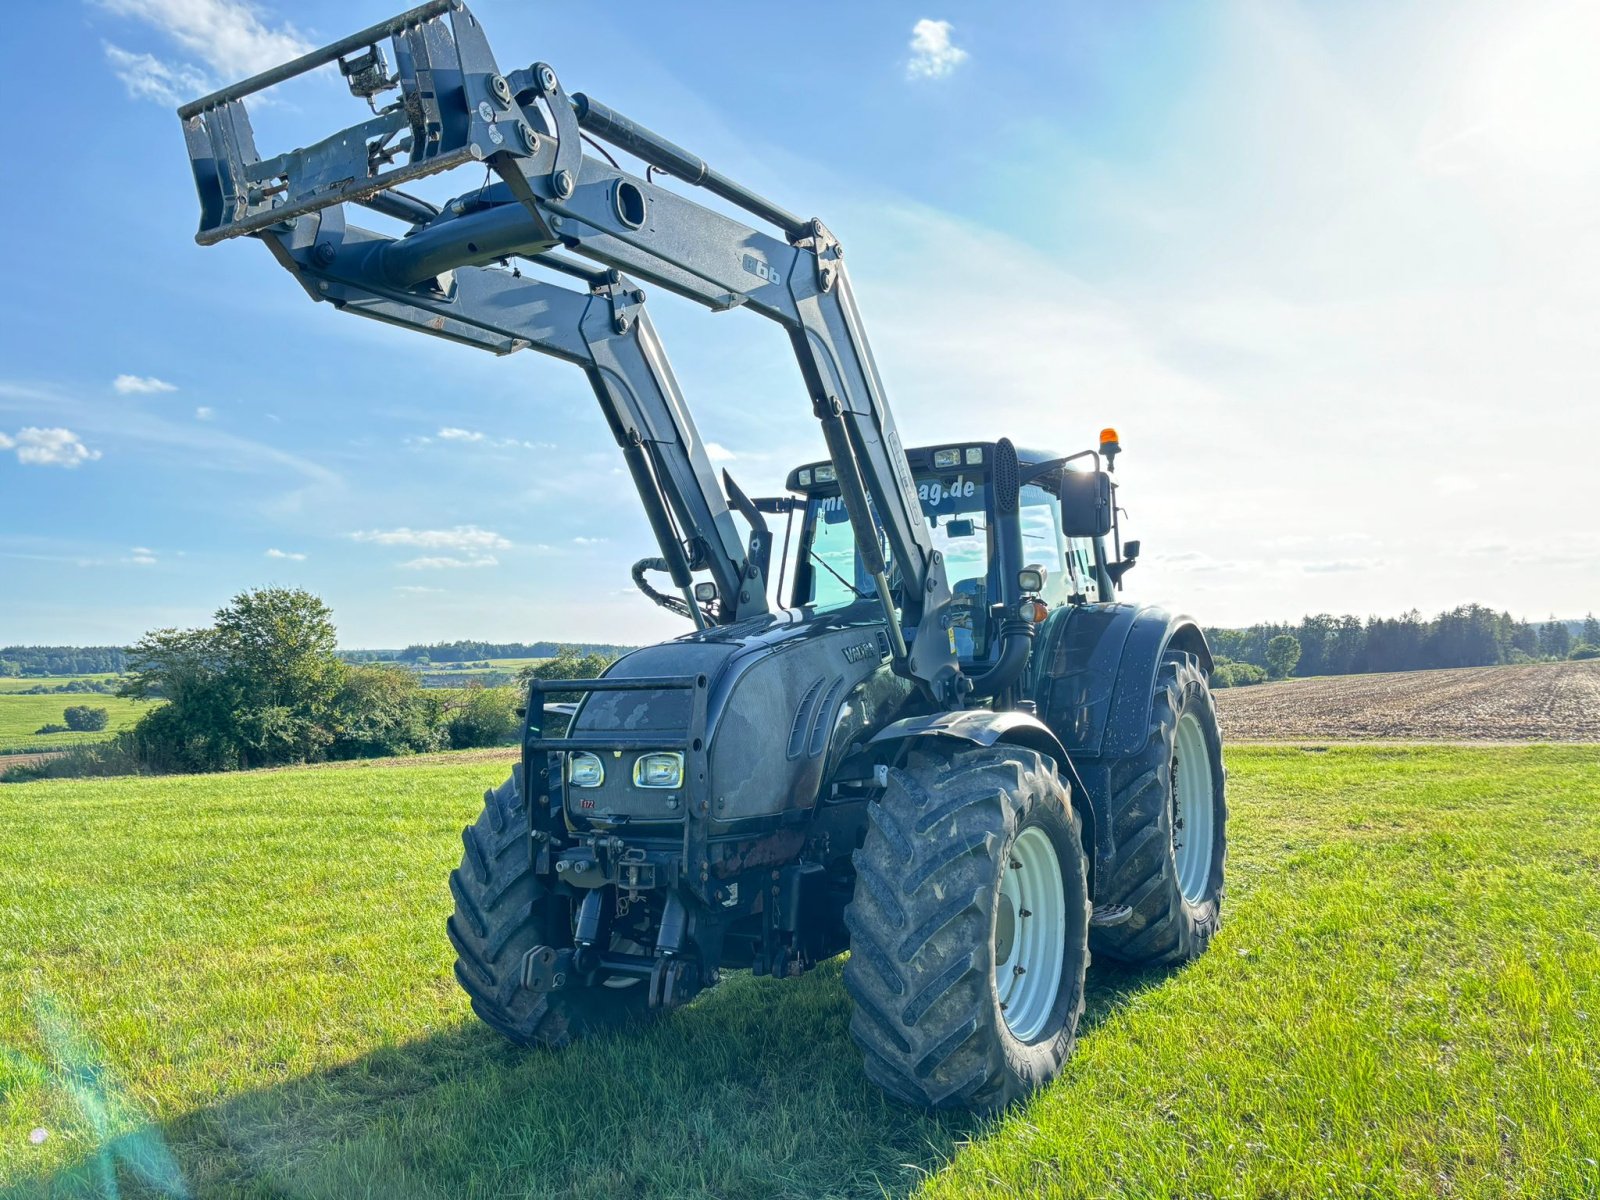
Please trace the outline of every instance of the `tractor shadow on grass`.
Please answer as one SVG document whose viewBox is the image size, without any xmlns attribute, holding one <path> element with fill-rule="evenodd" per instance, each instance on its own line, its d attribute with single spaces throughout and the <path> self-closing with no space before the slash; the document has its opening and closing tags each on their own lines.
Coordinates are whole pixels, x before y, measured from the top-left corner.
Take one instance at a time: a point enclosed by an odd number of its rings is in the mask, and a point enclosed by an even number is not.
<svg viewBox="0 0 1600 1200">
<path fill-rule="evenodd" d="M 100 1197 L 253 1196 L 277 1198 L 368 1196 L 735 1197 L 904 1197 L 953 1158 L 965 1143 L 981 1141 L 1014 1116 L 986 1121 L 962 1114 L 923 1114 L 889 1103 L 865 1080 L 847 1030 L 849 1008 L 836 959 L 798 981 L 779 982 L 736 973 L 692 1005 L 651 1026 L 552 1052 L 515 1050 L 463 1012 L 461 1021 L 414 1041 L 374 1051 L 355 1061 L 252 1092 L 104 1142 L 96 1152 L 52 1176 L 24 1181 L 0 1196 Z M 1082 1036 L 1173 975 L 1098 965 L 1091 969 Z"/>
</svg>

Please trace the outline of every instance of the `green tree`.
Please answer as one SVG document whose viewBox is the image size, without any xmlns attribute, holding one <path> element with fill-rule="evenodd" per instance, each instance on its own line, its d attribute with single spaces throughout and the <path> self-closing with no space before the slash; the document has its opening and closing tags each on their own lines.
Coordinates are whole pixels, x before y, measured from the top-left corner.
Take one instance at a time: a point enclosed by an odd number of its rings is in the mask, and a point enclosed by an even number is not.
<svg viewBox="0 0 1600 1200">
<path fill-rule="evenodd" d="M 1566 624 L 1552 616 L 1540 630 L 1539 649 L 1545 657 L 1558 660 L 1566 659 L 1572 644 L 1571 633 Z"/>
<path fill-rule="evenodd" d="M 1592 646 L 1600 646 L 1600 621 L 1592 612 L 1585 615 L 1581 638 L 1582 643 Z"/>
<path fill-rule="evenodd" d="M 131 673 L 118 692 L 125 697 L 167 699 L 169 703 L 145 715 L 136 728 L 138 740 L 158 768 L 185 770 L 211 770 L 273 765 L 319 757 L 333 741 L 335 700 L 344 682 L 345 669 L 334 653 L 336 634 L 327 605 L 311 593 L 296 589 L 266 588 L 242 593 L 217 612 L 213 627 L 193 630 L 158 630 L 146 635 L 130 652 Z"/>
<path fill-rule="evenodd" d="M 81 732 L 96 732 L 104 730 L 109 722 L 109 713 L 106 708 L 81 705 L 74 705 L 66 707 L 63 715 L 66 726 L 69 730 Z"/>
<path fill-rule="evenodd" d="M 1286 678 L 1293 672 L 1301 657 L 1301 646 L 1299 641 L 1293 634 L 1281 634 L 1272 638 L 1267 644 L 1266 653 L 1269 675 L 1273 678 Z"/>
</svg>

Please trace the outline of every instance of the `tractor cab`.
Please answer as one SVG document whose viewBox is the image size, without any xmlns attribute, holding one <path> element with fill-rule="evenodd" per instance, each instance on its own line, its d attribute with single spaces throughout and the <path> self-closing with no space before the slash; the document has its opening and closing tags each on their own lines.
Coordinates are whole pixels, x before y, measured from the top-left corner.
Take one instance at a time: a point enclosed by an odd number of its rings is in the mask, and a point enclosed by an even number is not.
<svg viewBox="0 0 1600 1200">
<path fill-rule="evenodd" d="M 953 596 L 948 624 L 952 645 L 964 667 L 983 667 L 997 657 L 1003 621 L 1022 605 L 1031 606 L 1036 621 L 1059 607 L 1109 601 L 1122 571 L 1132 564 L 1106 543 L 1115 526 L 1110 486 L 1093 451 L 1065 458 L 1044 450 L 1015 449 L 1019 482 L 1015 506 L 1004 503 L 991 477 L 1000 444 L 994 441 L 912 448 L 906 451 L 920 508 L 933 546 L 942 557 Z M 792 507 L 802 515 L 789 603 L 792 608 L 826 612 L 877 599 L 874 581 L 860 555 L 833 464 L 821 461 L 792 470 L 786 487 L 801 498 Z M 889 580 L 897 609 L 904 609 L 903 581 L 885 541 L 879 536 L 890 565 Z"/>
</svg>

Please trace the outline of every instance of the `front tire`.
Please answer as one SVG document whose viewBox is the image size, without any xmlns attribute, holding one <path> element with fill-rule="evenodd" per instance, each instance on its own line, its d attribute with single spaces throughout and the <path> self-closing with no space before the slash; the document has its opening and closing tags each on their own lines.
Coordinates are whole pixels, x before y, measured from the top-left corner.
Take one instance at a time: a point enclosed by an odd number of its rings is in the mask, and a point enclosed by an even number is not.
<svg viewBox="0 0 1600 1200">
<path fill-rule="evenodd" d="M 999 746 L 941 756 L 920 754 L 905 768 L 891 770 L 884 794 L 869 807 L 870 827 L 856 858 L 857 884 L 845 917 L 852 943 L 843 979 L 856 1005 L 849 1030 L 865 1056 L 865 1072 L 885 1092 L 913 1106 L 995 1112 L 1053 1079 L 1073 1049 L 1083 1008 L 1089 910 L 1080 819 L 1052 761 L 1030 750 Z"/>
<path fill-rule="evenodd" d="M 1203 954 L 1219 927 L 1226 858 L 1226 781 L 1216 709 L 1205 674 L 1194 655 L 1172 651 L 1163 659 L 1155 690 L 1145 746 L 1136 754 L 1122 759 L 1076 760 L 1087 780 L 1103 780 L 1114 848 L 1113 860 L 1097 882 L 1097 913 L 1108 914 L 1109 923 L 1096 923 L 1090 934 L 1094 953 L 1135 965 L 1179 964 Z"/>
<path fill-rule="evenodd" d="M 518 1045 L 565 1046 L 576 1038 L 610 1030 L 647 1015 L 647 988 L 570 985 L 558 992 L 534 993 L 521 986 L 522 963 L 527 951 L 538 945 L 567 946 L 573 941 L 568 905 L 545 888 L 532 867 L 529 817 L 519 764 L 504 785 L 485 793 L 484 808 L 476 822 L 463 831 L 464 851 L 460 866 L 449 875 L 455 910 L 446 927 L 458 955 L 454 973 L 480 1019 Z"/>
</svg>

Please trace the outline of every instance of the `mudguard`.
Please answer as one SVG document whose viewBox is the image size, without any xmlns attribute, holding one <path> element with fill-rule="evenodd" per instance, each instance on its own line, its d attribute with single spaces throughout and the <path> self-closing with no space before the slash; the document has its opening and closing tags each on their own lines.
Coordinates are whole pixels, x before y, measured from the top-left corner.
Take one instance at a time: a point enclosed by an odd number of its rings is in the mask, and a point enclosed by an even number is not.
<svg viewBox="0 0 1600 1200">
<path fill-rule="evenodd" d="M 1056 762 L 1060 775 L 1067 781 L 1073 804 L 1084 821 L 1084 846 L 1090 853 L 1092 896 L 1094 875 L 1099 865 L 1100 825 L 1098 811 L 1068 752 L 1047 725 L 1032 714 L 1014 710 L 970 709 L 902 719 L 883 728 L 868 742 L 868 746 L 889 747 L 894 743 L 917 738 L 942 738 L 960 740 L 985 748 L 1000 743 L 1032 749 Z"/>
<path fill-rule="evenodd" d="M 947 737 L 986 747 L 1002 742 L 1034 749 L 1063 763 L 1067 761 L 1066 751 L 1059 740 L 1043 722 L 1031 714 L 1015 711 L 992 711 L 985 708 L 944 712 L 899 720 L 882 729 L 869 740 L 869 745 L 878 745 L 913 737 Z"/>
<path fill-rule="evenodd" d="M 1118 756 L 1135 752 L 1144 745 L 1158 668 L 1163 654 L 1171 647 L 1195 654 L 1209 673 L 1214 663 L 1200 626 L 1191 618 L 1153 606 L 1114 603 L 1068 607 L 1057 610 L 1044 623 L 1031 660 L 1027 684 L 1042 719 L 1069 753 Z"/>
</svg>

